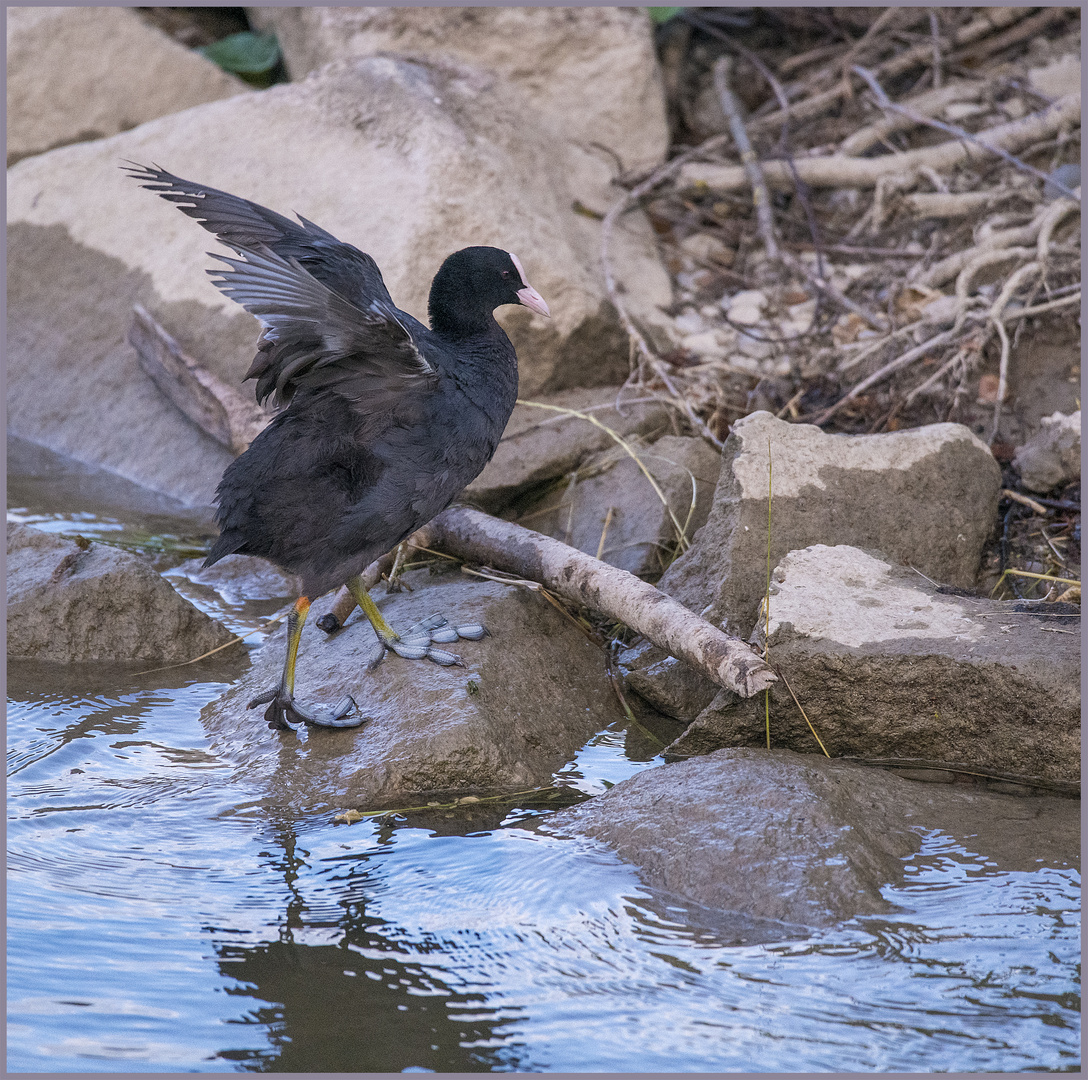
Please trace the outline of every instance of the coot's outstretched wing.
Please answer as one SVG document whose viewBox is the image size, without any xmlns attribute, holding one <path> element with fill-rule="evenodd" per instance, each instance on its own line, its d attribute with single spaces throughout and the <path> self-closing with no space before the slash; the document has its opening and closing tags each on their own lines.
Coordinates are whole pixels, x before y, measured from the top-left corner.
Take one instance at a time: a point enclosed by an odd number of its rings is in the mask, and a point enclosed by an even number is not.
<svg viewBox="0 0 1088 1080">
<path fill-rule="evenodd" d="M 422 328 L 394 305 L 374 259 L 300 216 L 301 225 L 255 203 L 206 186 L 186 181 L 160 169 L 132 164 L 127 167 L 129 174 L 180 208 L 242 257 L 213 256 L 229 265 L 230 269 L 208 271 L 219 289 L 257 317 L 263 326 L 257 355 L 245 379 L 257 378 L 256 396 L 261 402 L 274 391 L 277 404 L 285 404 L 297 388 L 352 383 L 353 396 L 359 396 L 369 378 L 430 381 L 435 371 L 421 354 L 411 331 Z"/>
</svg>

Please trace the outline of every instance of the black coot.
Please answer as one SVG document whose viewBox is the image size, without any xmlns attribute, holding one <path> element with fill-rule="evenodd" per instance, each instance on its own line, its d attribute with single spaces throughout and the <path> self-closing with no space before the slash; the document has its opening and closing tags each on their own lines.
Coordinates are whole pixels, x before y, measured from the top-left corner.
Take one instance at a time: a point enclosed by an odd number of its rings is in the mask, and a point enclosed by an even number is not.
<svg viewBox="0 0 1088 1080">
<path fill-rule="evenodd" d="M 359 577 L 364 568 L 443 510 L 491 459 L 515 403 L 518 379 L 515 349 L 492 315 L 495 307 L 517 303 L 548 316 L 545 300 L 529 285 L 518 257 L 494 247 L 470 247 L 448 256 L 433 279 L 428 304 L 430 329 L 394 305 L 374 259 L 300 216 L 301 225 L 254 203 L 147 166 L 130 164 L 127 171 L 217 236 L 241 258 L 216 255 L 229 269 L 210 271 L 218 288 L 258 318 L 262 325 L 257 354 L 245 378 L 256 378 L 256 397 L 285 407 L 225 471 L 217 492 L 220 535 L 204 565 L 233 553 L 261 556 L 302 577 L 302 593 L 288 618 L 288 652 L 279 686 L 249 704 L 269 704 L 265 716 L 271 727 L 292 728 L 299 722 L 328 727 L 355 727 L 354 702 L 347 697 L 334 709 L 303 709 L 293 699 L 295 661 L 302 626 L 312 600 L 346 582 L 385 649 L 448 664 L 459 660 L 431 642 L 455 640 L 459 634 L 431 619 L 400 637 L 381 616 Z M 482 636 L 482 627 L 459 627 L 461 637 Z"/>
</svg>

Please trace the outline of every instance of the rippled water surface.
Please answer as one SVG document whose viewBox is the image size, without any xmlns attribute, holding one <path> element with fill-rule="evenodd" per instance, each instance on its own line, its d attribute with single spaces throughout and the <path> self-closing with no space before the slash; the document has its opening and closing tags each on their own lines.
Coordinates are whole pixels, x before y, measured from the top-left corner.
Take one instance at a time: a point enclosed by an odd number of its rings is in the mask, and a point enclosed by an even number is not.
<svg viewBox="0 0 1088 1080">
<path fill-rule="evenodd" d="M 974 1071 L 1073 1070 L 1079 1065 L 1079 877 L 1068 865 L 1011 873 L 940 832 L 928 834 L 902 885 L 884 892 L 903 912 L 793 939 L 654 893 L 608 851 L 549 832 L 540 806 L 442 810 L 338 827 L 328 817 L 267 808 L 230 766 L 210 753 L 198 713 L 225 689 L 234 668 L 206 664 L 154 674 L 16 664 L 9 669 L 9 1071 L 513 1071 Z M 590 795 L 658 763 L 620 731 L 605 731 L 559 777 Z M 218 614 L 236 627 L 257 625 L 250 610 L 223 605 Z"/>
</svg>

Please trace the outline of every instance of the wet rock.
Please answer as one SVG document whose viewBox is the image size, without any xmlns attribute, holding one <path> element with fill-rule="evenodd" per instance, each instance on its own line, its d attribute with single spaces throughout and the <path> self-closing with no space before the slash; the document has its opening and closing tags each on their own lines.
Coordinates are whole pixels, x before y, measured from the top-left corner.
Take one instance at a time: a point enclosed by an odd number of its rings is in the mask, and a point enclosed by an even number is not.
<svg viewBox="0 0 1088 1080">
<path fill-rule="evenodd" d="M 881 770 L 784 751 L 734 749 L 641 772 L 586 803 L 551 816 L 548 831 L 592 837 L 610 846 L 625 860 L 636 865 L 647 884 L 708 906 L 794 924 L 831 926 L 851 918 L 894 910 L 881 896 L 881 886 L 903 882 L 902 860 L 919 850 L 921 832 L 935 829 L 960 839 L 973 851 L 991 855 L 1008 869 L 1036 869 L 1039 861 L 1062 865 L 1077 864 L 1079 843 L 1079 802 L 1053 798 L 1016 798 L 906 781 Z"/>
<path fill-rule="evenodd" d="M 248 712 L 245 703 L 277 682 L 283 659 L 284 631 L 277 633 L 262 648 L 250 672 L 201 715 L 215 751 L 234 761 L 250 785 L 255 779 L 271 803 L 315 810 L 393 806 L 431 794 L 460 796 L 544 786 L 594 732 L 623 717 L 605 673 L 603 654 L 568 620 L 534 592 L 496 583 L 428 578 L 427 572 L 412 571 L 404 577 L 415 591 L 374 597 L 389 624 L 401 630 L 439 610 L 454 623 L 482 622 L 492 636 L 443 647 L 460 654 L 466 667 L 448 667 L 388 655 L 372 673 L 367 671 L 376 636 L 357 612 L 342 631 L 329 638 L 313 625 L 332 604 L 332 594 L 315 604 L 303 634 L 295 689 L 301 704 L 334 703 L 349 693 L 369 722 L 355 730 L 311 730 L 303 737 L 267 729 L 260 708 Z"/>
<path fill-rule="evenodd" d="M 770 660 L 785 676 L 831 756 L 918 758 L 1058 781 L 1080 780 L 1080 619 L 1029 614 L 1022 606 L 941 592 L 918 574 L 851 547 L 816 545 L 790 554 L 775 568 L 771 589 L 769 633 Z M 702 753 L 725 746 L 756 746 L 765 740 L 765 705 L 762 697 L 745 701 L 721 691 L 669 750 L 677 754 Z M 771 744 L 807 753 L 821 752 L 784 681 L 771 688 Z M 759 621 L 754 640 L 762 648 L 765 626 Z"/>
<path fill-rule="evenodd" d="M 721 472 L 709 518 L 690 549 L 671 565 L 658 587 L 720 627 L 743 638 L 750 632 L 766 585 L 768 510 L 768 447 L 772 456 L 774 494 L 771 525 L 771 560 L 774 565 L 790 551 L 818 543 L 840 543 L 875 548 L 943 583 L 971 586 L 996 513 L 1001 471 L 986 446 L 961 424 L 939 424 L 896 433 L 867 436 L 828 435 L 811 425 L 790 424 L 758 411 L 736 421 L 723 451 Z M 691 721 L 690 702 L 704 699 L 710 683 L 684 666 L 673 667 L 653 691 L 647 669 L 663 661 L 665 653 L 648 647 L 631 682 L 668 716 Z"/>
<path fill-rule="evenodd" d="M 7 645 L 10 658 L 65 662 L 116 660 L 170 663 L 188 660 L 230 642 L 233 634 L 183 599 L 137 555 L 82 539 L 72 540 L 9 522 L 7 532 Z"/>
<path fill-rule="evenodd" d="M 1081 414 L 1079 409 L 1069 416 L 1057 411 L 1041 420 L 1041 430 L 1017 450 L 1012 465 L 1020 474 L 1023 486 L 1038 493 L 1044 493 L 1068 481 L 1079 478 L 1081 469 Z"/>
<path fill-rule="evenodd" d="M 578 471 L 576 481 L 555 490 L 517 519 L 522 523 L 632 573 L 642 575 L 660 575 L 671 560 L 679 544 L 679 528 L 689 541 L 705 522 L 709 512 L 719 468 L 719 454 L 699 438 L 665 435 L 649 446 L 639 443 L 631 447 L 666 499 L 664 504 L 640 467 L 622 447 L 615 446 L 590 459 Z"/>
<path fill-rule="evenodd" d="M 109 137 L 157 117 L 248 91 L 247 85 L 192 50 L 186 49 L 158 30 L 144 23 L 133 11 L 115 7 L 9 7 L 7 25 L 7 164 L 70 143 Z"/>
<path fill-rule="evenodd" d="M 599 263 L 599 223 L 572 211 L 571 156 L 550 138 L 516 88 L 481 70 L 378 57 L 332 65 L 304 81 L 197 107 L 96 143 L 68 147 L 22 161 L 11 169 L 8 186 L 9 344 L 8 390 L 13 433 L 121 474 L 191 505 L 207 505 L 230 454 L 175 411 L 143 373 L 125 339 L 133 302 L 142 303 L 190 353 L 226 382 L 239 383 L 253 356 L 259 324 L 209 284 L 208 235 L 163 200 L 139 188 L 117 168 L 120 159 L 151 161 L 285 212 L 293 208 L 376 257 L 396 302 L 422 318 L 431 277 L 449 252 L 469 244 L 492 244 L 517 252 L 555 315 L 550 321 L 519 307 L 499 312 L 519 351 L 523 395 L 551 387 L 619 382 L 628 374 L 628 340 L 606 299 Z M 671 291 L 650 231 L 635 221 L 617 233 L 616 260 L 629 290 L 667 303 Z"/>
<path fill-rule="evenodd" d="M 601 428 L 584 419 L 526 405 L 517 405 L 514 410 L 494 457 L 477 479 L 465 489 L 464 497 L 494 513 L 506 507 L 517 496 L 536 486 L 572 472 L 594 453 L 615 445 L 614 440 Z M 671 419 L 669 407 L 657 401 L 626 402 L 618 386 L 564 391 L 549 395 L 538 395 L 533 399 L 544 404 L 586 413 L 624 437 L 643 435 L 650 437 L 667 429 Z"/>
</svg>

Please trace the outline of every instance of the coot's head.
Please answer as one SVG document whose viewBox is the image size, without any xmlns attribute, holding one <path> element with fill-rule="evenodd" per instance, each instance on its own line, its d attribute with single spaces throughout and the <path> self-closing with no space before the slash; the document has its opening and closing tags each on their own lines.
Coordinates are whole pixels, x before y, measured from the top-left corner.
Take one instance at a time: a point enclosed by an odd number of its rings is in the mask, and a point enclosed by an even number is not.
<svg viewBox="0 0 1088 1080">
<path fill-rule="evenodd" d="M 550 313 L 543 298 L 527 281 L 525 271 L 517 256 L 497 248 L 478 246 L 460 250 L 445 260 L 433 281 L 428 305 L 432 328 L 437 332 L 472 333 L 486 330 L 495 308 L 506 304 L 522 305 L 547 317 Z"/>
</svg>

